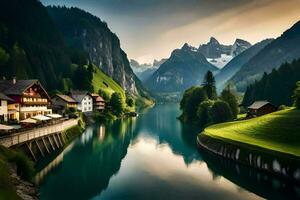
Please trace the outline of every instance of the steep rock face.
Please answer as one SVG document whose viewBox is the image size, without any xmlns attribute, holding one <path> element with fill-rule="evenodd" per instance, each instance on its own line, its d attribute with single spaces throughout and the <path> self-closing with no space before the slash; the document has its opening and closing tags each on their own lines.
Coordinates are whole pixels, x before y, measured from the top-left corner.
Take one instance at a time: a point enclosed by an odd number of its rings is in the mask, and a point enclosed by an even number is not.
<svg viewBox="0 0 300 200">
<path fill-rule="evenodd" d="M 286 62 L 290 62 L 295 59 L 300 58 L 300 21 L 291 28 L 285 32 L 278 38 L 273 41 L 264 48 L 257 54 L 246 63 L 241 68 L 231 79 L 230 81 L 234 83 L 239 91 L 244 92 L 248 84 L 250 84 L 261 78 L 264 72 L 271 72 L 273 68 L 278 68 L 282 64 Z"/>
<path fill-rule="evenodd" d="M 209 42 L 207 44 L 201 45 L 200 46 L 198 49 L 199 52 L 203 54 L 206 58 L 220 58 L 222 54 L 225 54 L 230 55 L 232 47 L 232 45 L 223 45 L 218 42 L 219 41 L 214 38 L 215 37 L 211 37 Z"/>
<path fill-rule="evenodd" d="M 218 91 L 220 91 L 224 88 L 226 83 L 235 73 L 239 71 L 242 66 L 246 63 L 260 51 L 271 42 L 274 40 L 272 39 L 267 39 L 260 42 L 245 50 L 232 59 L 228 64 L 224 66 L 216 76 L 216 80 L 217 86 Z"/>
<path fill-rule="evenodd" d="M 206 44 L 200 45 L 198 49 L 199 52 L 205 56 L 210 63 L 218 67 L 218 68 L 222 68 L 231 60 L 236 56 L 238 55 L 250 47 L 252 47 L 250 43 L 244 40 L 240 39 L 236 39 L 233 45 L 224 45 L 219 43 L 215 38 L 211 37 L 210 41 Z"/>
<path fill-rule="evenodd" d="M 131 68 L 132 68 L 134 72 L 141 81 L 144 82 L 162 65 L 167 59 L 155 60 L 154 60 L 152 64 L 148 63 L 143 64 L 139 64 L 138 62 L 133 59 L 131 59 L 130 62 Z"/>
<path fill-rule="evenodd" d="M 185 44 L 181 49 L 177 49 L 173 51 L 170 58 L 160 66 L 160 67 L 146 82 L 146 84 L 151 91 L 158 92 L 181 92 L 188 88 L 192 86 L 201 84 L 203 77 L 208 70 L 216 72 L 217 68 L 208 62 L 204 56 L 195 48 Z"/>
<path fill-rule="evenodd" d="M 236 39 L 236 40 L 232 47 L 231 52 L 230 54 L 234 56 L 234 57 L 238 55 L 244 51 L 251 47 L 251 43 L 248 42 L 244 40 L 240 39 Z"/>
<path fill-rule="evenodd" d="M 82 10 L 76 8 L 54 7 L 47 7 L 49 13 L 55 23 L 59 28 L 63 34 L 69 46 L 79 49 L 86 53 L 91 61 L 117 82 L 128 92 L 135 94 L 142 93 L 143 89 L 140 82 L 131 69 L 126 53 L 120 48 L 120 42 L 117 36 L 111 32 L 106 23 L 103 22 L 98 18 Z"/>
</svg>

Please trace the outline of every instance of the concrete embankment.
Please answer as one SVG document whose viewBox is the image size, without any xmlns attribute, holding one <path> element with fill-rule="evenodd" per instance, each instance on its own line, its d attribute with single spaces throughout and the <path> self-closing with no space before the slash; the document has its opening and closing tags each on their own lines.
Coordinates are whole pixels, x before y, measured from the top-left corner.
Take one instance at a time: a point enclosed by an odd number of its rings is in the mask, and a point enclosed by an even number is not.
<svg viewBox="0 0 300 200">
<path fill-rule="evenodd" d="M 197 138 L 197 142 L 198 146 L 202 149 L 223 157 L 227 159 L 230 159 L 239 163 L 247 165 L 269 173 L 283 177 L 300 183 L 300 158 L 292 155 L 282 153 L 260 148 L 252 145 L 243 144 L 236 142 L 217 139 L 209 136 L 202 132 Z"/>
</svg>

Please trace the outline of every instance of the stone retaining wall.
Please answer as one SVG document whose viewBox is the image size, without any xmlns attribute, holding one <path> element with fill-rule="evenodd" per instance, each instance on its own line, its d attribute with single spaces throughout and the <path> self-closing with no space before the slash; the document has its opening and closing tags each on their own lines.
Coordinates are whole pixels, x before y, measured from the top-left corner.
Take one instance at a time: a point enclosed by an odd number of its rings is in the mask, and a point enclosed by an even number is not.
<svg viewBox="0 0 300 200">
<path fill-rule="evenodd" d="M 240 163 L 245 164 L 258 169 L 283 177 L 287 178 L 300 183 L 300 158 L 295 156 L 267 150 L 263 150 L 254 146 L 248 145 L 243 144 L 242 146 L 237 144 L 213 138 L 202 133 L 197 138 L 197 143 L 199 147 L 203 149 L 228 159 L 230 159 Z"/>
</svg>

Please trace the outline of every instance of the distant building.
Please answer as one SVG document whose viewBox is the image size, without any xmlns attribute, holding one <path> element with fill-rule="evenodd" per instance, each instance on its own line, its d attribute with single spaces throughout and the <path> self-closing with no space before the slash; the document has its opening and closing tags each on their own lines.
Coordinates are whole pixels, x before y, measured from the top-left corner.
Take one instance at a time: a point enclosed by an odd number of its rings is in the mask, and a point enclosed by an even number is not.
<svg viewBox="0 0 300 200">
<path fill-rule="evenodd" d="M 60 94 L 56 94 L 52 99 L 52 108 L 58 112 L 58 113 L 62 113 L 66 110 L 72 108 L 76 109 L 77 107 L 77 103 L 74 99 L 67 95 Z"/>
<path fill-rule="evenodd" d="M 103 111 L 105 108 L 105 102 L 103 98 L 97 94 L 93 93 L 89 94 L 92 96 L 93 100 L 93 109 L 99 111 Z"/>
<path fill-rule="evenodd" d="M 84 91 L 71 91 L 70 94 L 71 97 L 76 101 L 77 105 L 77 110 L 83 112 L 92 112 L 93 110 L 93 99 L 91 95 L 88 92 Z"/>
<path fill-rule="evenodd" d="M 247 116 L 249 117 L 253 117 L 260 116 L 274 112 L 278 110 L 278 108 L 269 102 L 267 101 L 256 101 L 250 106 L 248 108 Z"/>
<path fill-rule="evenodd" d="M 51 114 L 52 110 L 48 108 L 51 104 L 51 100 L 48 94 L 38 80 L 18 80 L 15 79 L 11 80 L 0 80 L 0 91 L 8 97 L 15 101 L 8 105 L 8 110 L 9 118 L 12 119 L 23 120 L 40 114 L 43 115 Z"/>
</svg>

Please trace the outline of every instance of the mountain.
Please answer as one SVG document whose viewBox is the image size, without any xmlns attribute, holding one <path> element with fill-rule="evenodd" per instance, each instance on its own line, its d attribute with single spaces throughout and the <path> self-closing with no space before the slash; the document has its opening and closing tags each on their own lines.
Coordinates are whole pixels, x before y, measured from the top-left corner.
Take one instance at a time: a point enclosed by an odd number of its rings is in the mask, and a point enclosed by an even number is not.
<svg viewBox="0 0 300 200">
<path fill-rule="evenodd" d="M 245 64 L 241 68 L 230 80 L 230 82 L 234 83 L 239 91 L 244 91 L 248 85 L 261 78 L 264 72 L 270 73 L 272 69 L 277 68 L 282 64 L 286 62 L 290 62 L 295 59 L 300 58 L 300 21 L 295 24 L 295 25 L 285 32 L 279 37 L 273 41 L 264 48 L 256 55 L 252 58 Z"/>
<path fill-rule="evenodd" d="M 274 40 L 272 39 L 266 39 L 254 45 L 240 53 L 235 57 L 227 64 L 223 67 L 215 77 L 218 91 L 222 91 L 224 87 L 227 82 L 235 73 L 239 71 L 242 66 L 246 63 L 260 51 L 271 42 Z"/>
<path fill-rule="evenodd" d="M 142 72 L 148 69 L 153 67 L 151 63 L 140 64 L 139 62 L 133 59 L 130 59 L 130 65 L 135 74 Z"/>
<path fill-rule="evenodd" d="M 218 42 L 218 40 L 213 37 L 211 37 L 209 42 L 206 44 L 200 45 L 198 51 L 203 54 L 206 58 L 210 58 L 214 59 L 216 58 L 220 58 L 222 54 L 231 55 L 232 45 L 223 45 Z"/>
<path fill-rule="evenodd" d="M 154 60 L 152 64 L 148 63 L 143 64 L 139 64 L 136 60 L 132 59 L 131 58 L 130 63 L 131 67 L 139 79 L 143 82 L 147 80 L 160 66 L 160 65 L 164 63 L 167 59 L 155 60 Z"/>
<path fill-rule="evenodd" d="M 300 59 L 294 61 L 288 64 L 286 63 L 282 65 L 279 69 L 273 69 L 270 74 L 264 73 L 263 77 L 258 81 L 248 86 L 246 90 L 242 104 L 245 106 L 251 105 L 254 101 L 263 100 L 267 100 L 274 104 L 278 106 L 285 105 L 292 106 L 292 97 L 296 86 L 296 82 L 300 80 Z"/>
<path fill-rule="evenodd" d="M 106 23 L 101 21 L 99 18 L 94 16 L 89 13 L 77 8 L 55 7 L 47 7 L 48 12 L 51 17 L 63 35 L 69 46 L 73 49 L 77 49 L 86 54 L 91 62 L 97 66 L 105 73 L 111 77 L 125 89 L 128 93 L 147 95 L 140 81 L 133 72 L 130 66 L 126 53 L 121 48 L 119 39 L 108 27 Z"/>
<path fill-rule="evenodd" d="M 236 40 L 233 45 L 231 49 L 231 50 L 230 54 L 234 56 L 237 56 L 238 55 L 252 46 L 251 43 L 248 42 L 244 40 L 240 39 L 236 39 Z"/>
<path fill-rule="evenodd" d="M 63 89 L 64 86 L 63 82 L 71 82 L 71 60 L 69 50 L 64 41 L 63 37 L 49 16 L 46 9 L 39 1 L 33 0 L 11 0 L 7 1 L 0 1 L 0 47 L 4 49 L 9 56 L 8 60 L 0 69 L 0 77 L 12 78 L 14 75 L 19 79 L 27 79 L 38 78 L 41 82 L 48 90 Z"/>
<path fill-rule="evenodd" d="M 211 37 L 209 43 L 205 44 L 199 46 L 198 51 L 204 55 L 210 63 L 220 68 L 224 67 L 231 59 L 244 51 L 250 47 L 252 45 L 248 42 L 237 38 L 233 45 L 224 45 L 219 43 L 218 40 L 213 37 Z"/>
<path fill-rule="evenodd" d="M 146 86 L 151 90 L 157 92 L 181 92 L 191 86 L 201 84 L 203 77 L 208 70 L 213 71 L 219 70 L 216 67 L 209 63 L 206 59 L 196 48 L 192 47 L 185 43 L 181 49 L 177 49 L 173 51 L 169 59 L 162 64 L 159 68 L 146 82 Z"/>
</svg>

